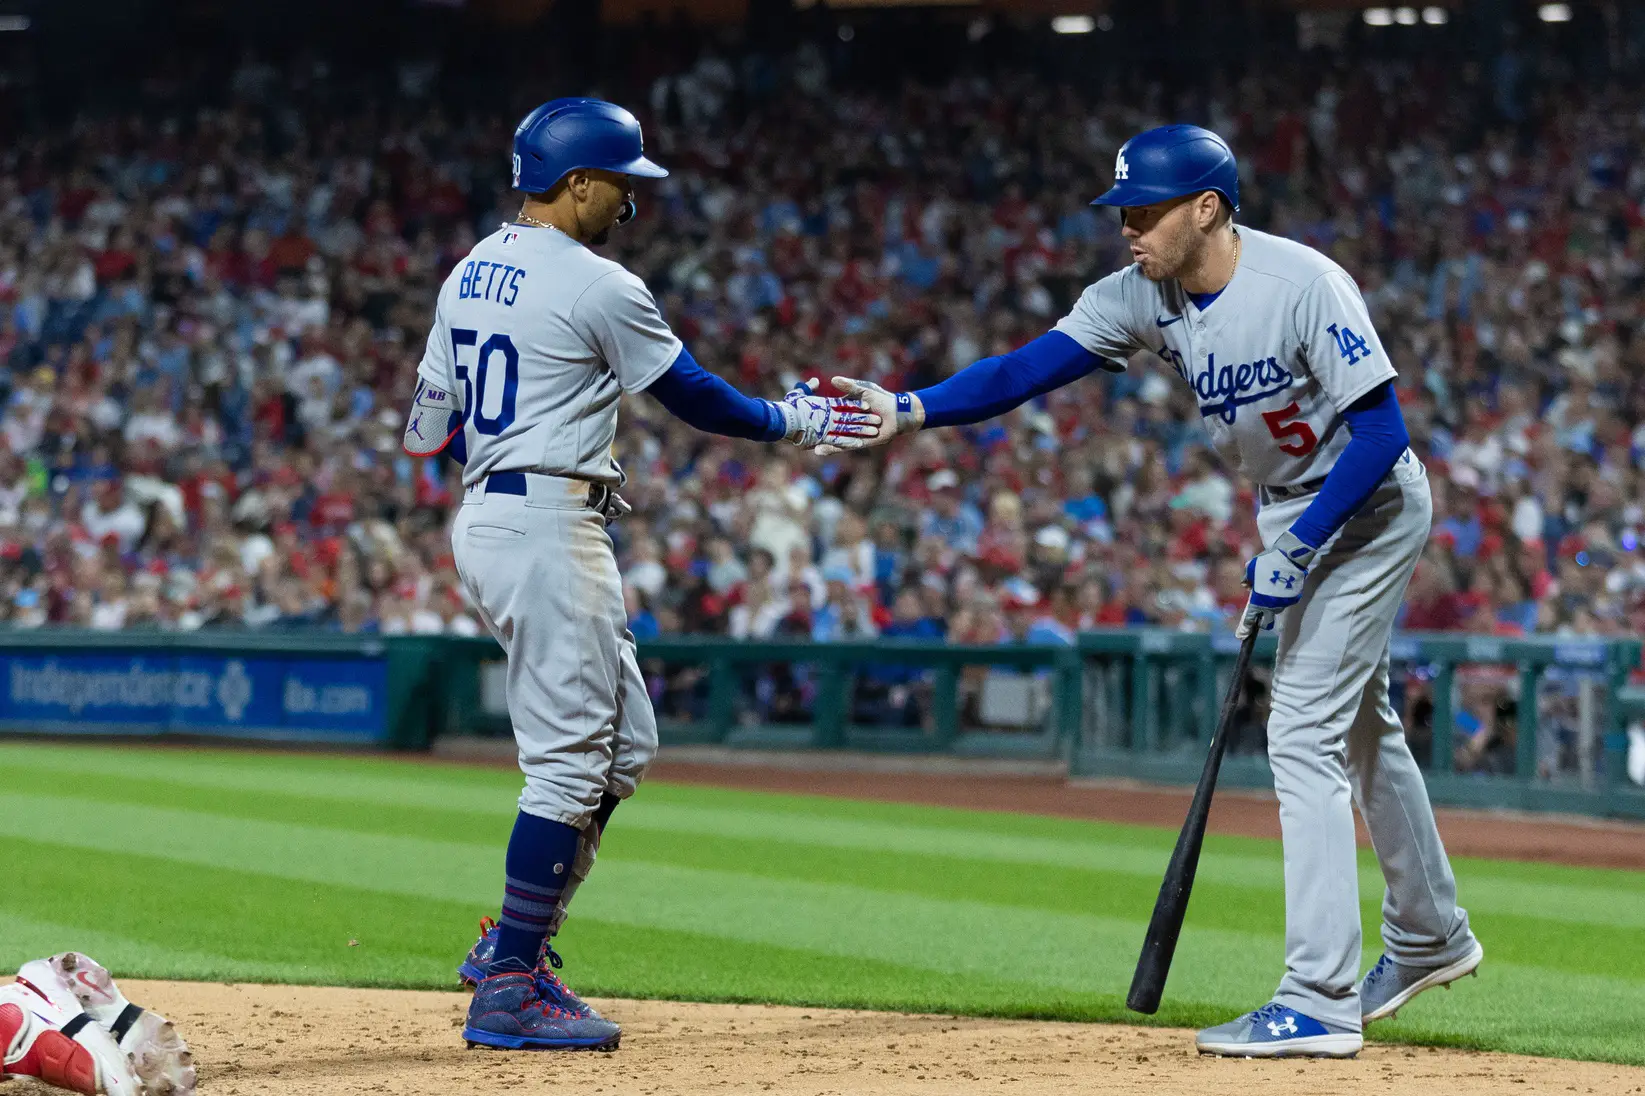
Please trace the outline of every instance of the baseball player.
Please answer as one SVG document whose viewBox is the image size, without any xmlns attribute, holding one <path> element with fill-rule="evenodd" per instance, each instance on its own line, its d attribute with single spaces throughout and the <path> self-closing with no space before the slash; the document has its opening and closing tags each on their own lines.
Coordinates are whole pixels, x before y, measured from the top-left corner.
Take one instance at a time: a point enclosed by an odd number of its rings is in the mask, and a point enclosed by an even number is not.
<svg viewBox="0 0 1645 1096">
<path fill-rule="evenodd" d="M 552 974 L 560 959 L 549 946 L 576 888 L 591 868 L 603 829 L 620 801 L 633 793 L 657 747 L 656 725 L 625 617 L 621 584 L 606 524 L 628 509 L 616 493 L 625 477 L 613 455 L 620 395 L 648 391 L 676 416 L 704 430 L 751 439 L 853 448 L 872 435 L 878 421 L 853 400 L 817 397 L 803 384 L 780 402 L 748 398 L 698 365 L 663 319 L 641 279 L 590 250 L 636 214 L 633 180 L 668 174 L 644 155 L 640 125 L 626 109 L 594 99 L 559 99 L 536 108 L 515 129 L 512 184 L 526 195 L 518 217 L 478 243 L 443 282 L 404 437 L 407 453 L 429 457 L 451 447 L 463 464 L 465 493 L 452 533 L 456 567 L 470 597 L 507 656 L 506 692 L 525 782 L 506 858 L 506 881 L 499 923 L 483 922 L 482 936 L 458 971 L 477 986 L 463 1034 L 470 1043 L 509 1048 L 615 1048 L 619 1027 L 600 1017 Z"/>
<path fill-rule="evenodd" d="M 1120 148 L 1113 187 L 1093 204 L 1118 207 L 1135 263 L 1091 285 L 1052 331 L 1010 353 L 980 361 L 930 389 L 897 394 L 845 377 L 834 383 L 883 417 L 875 445 L 905 431 L 981 421 L 1102 368 L 1119 371 L 1135 351 L 1148 350 L 1170 364 L 1194 391 L 1211 442 L 1224 459 L 1257 482 L 1263 551 L 1246 565 L 1249 602 L 1236 631 L 1280 626 L 1267 737 L 1285 844 L 1287 971 L 1269 1005 L 1197 1036 L 1201 1052 L 1237 1056 L 1350 1056 L 1361 1050 L 1363 1024 L 1392 1014 L 1418 993 L 1475 971 L 1484 954 L 1456 900 L 1454 880 L 1421 777 L 1389 700 L 1389 633 L 1429 530 L 1432 506 L 1425 470 L 1412 451 L 1393 387 L 1395 375 L 1353 280 L 1327 257 L 1301 244 L 1235 225 L 1240 189 L 1234 156 L 1217 134 L 1180 124 L 1144 132 Z M 1387 884 L 1383 908 L 1384 956 L 1356 983 L 1361 937 L 1351 801 L 1360 806 Z"/>
<path fill-rule="evenodd" d="M 197 1075 L 190 1050 L 169 1020 L 128 1000 L 107 970 L 83 953 L 68 952 L 22 964 L 12 985 L 0 986 L 0 1080 L 10 1075 L 31 1076 L 49 1084 L 91 1096 L 194 1096 Z"/>
</svg>

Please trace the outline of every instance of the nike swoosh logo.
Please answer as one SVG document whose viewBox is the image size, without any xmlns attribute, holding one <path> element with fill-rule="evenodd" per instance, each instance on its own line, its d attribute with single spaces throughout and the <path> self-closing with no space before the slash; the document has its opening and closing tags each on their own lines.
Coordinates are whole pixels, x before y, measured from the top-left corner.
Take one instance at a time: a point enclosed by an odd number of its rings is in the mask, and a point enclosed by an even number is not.
<svg viewBox="0 0 1645 1096">
<path fill-rule="evenodd" d="M 88 971 L 78 971 L 76 977 L 82 985 L 98 996 L 108 998 L 112 1000 L 112 996 L 98 985 L 97 985 Z"/>
<path fill-rule="evenodd" d="M 1167 327 L 1183 319 L 1183 315 L 1179 314 L 1169 319 L 1157 319 L 1156 322 L 1157 327 L 1162 328 Z"/>
</svg>

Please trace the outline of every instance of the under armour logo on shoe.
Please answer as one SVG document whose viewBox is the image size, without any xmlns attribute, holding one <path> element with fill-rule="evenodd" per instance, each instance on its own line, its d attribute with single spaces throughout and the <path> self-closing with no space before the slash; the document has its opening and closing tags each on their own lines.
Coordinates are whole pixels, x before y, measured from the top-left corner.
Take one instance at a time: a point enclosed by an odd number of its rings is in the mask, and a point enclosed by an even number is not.
<svg viewBox="0 0 1645 1096">
<path fill-rule="evenodd" d="M 1277 1038 L 1287 1035 L 1294 1035 L 1299 1032 L 1293 1016 L 1287 1014 L 1283 1023 L 1272 1021 L 1267 1022 L 1267 1026 L 1273 1036 Z"/>
</svg>

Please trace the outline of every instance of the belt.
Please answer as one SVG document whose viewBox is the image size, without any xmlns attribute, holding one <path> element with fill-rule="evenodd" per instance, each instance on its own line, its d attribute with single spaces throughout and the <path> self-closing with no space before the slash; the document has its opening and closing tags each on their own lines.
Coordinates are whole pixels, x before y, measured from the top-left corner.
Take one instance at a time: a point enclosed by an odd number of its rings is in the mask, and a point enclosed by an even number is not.
<svg viewBox="0 0 1645 1096">
<path fill-rule="evenodd" d="M 1325 482 L 1325 476 L 1306 483 L 1289 487 L 1281 487 L 1261 485 L 1261 489 L 1266 501 L 1277 501 L 1293 499 L 1318 492 Z M 1396 463 L 1409 462 L 1417 458 L 1408 446 Z"/>
<path fill-rule="evenodd" d="M 516 471 L 502 471 L 491 473 L 468 489 L 472 492 L 477 489 L 486 494 L 503 494 L 525 497 L 530 494 L 528 475 L 556 481 L 561 485 L 570 487 L 572 493 L 587 485 L 582 501 L 586 508 L 606 513 L 611 509 L 616 496 L 610 487 L 604 484 L 561 477 L 549 477 L 545 474 Z"/>
<path fill-rule="evenodd" d="M 486 493 L 497 493 L 523 496 L 527 494 L 525 472 L 500 472 L 489 474 L 484 482 Z"/>
<path fill-rule="evenodd" d="M 1306 483 L 1288 487 L 1280 486 L 1262 485 L 1262 491 L 1270 500 L 1286 500 L 1300 497 L 1317 492 L 1323 485 L 1326 477 L 1322 477 Z"/>
</svg>

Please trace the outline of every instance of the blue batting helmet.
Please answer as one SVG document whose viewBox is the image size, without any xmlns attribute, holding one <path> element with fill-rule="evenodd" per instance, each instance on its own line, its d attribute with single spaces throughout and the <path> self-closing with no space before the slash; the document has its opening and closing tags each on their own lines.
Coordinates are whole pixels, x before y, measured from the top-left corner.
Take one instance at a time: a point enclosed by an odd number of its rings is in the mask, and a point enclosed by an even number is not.
<svg viewBox="0 0 1645 1096">
<path fill-rule="evenodd" d="M 579 168 L 597 169 L 646 178 L 666 178 L 668 172 L 644 156 L 640 123 L 628 110 L 607 101 L 587 98 L 560 98 L 543 104 L 526 116 L 516 128 L 513 141 L 512 170 L 514 188 L 529 193 L 546 193 L 568 173 Z"/>
<path fill-rule="evenodd" d="M 1225 141 L 1213 132 L 1194 125 L 1169 125 L 1145 131 L 1123 144 L 1116 158 L 1114 185 L 1090 204 L 1123 207 L 1147 205 L 1208 190 L 1221 194 L 1237 213 L 1239 206 L 1239 179 L 1234 155 Z"/>
</svg>

